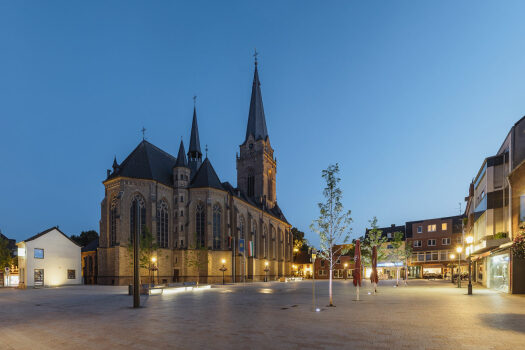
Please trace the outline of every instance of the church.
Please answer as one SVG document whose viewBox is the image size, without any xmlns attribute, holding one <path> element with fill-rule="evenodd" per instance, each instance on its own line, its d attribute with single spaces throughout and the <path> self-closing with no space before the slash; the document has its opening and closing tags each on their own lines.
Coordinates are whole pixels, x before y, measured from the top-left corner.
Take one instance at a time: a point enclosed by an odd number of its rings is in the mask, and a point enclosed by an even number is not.
<svg viewBox="0 0 525 350">
<path fill-rule="evenodd" d="M 143 139 L 120 165 L 115 158 L 104 182 L 105 196 L 101 203 L 100 238 L 98 252 L 98 284 L 124 285 L 132 283 L 132 256 L 129 247 L 137 229 L 144 235 L 146 231 L 151 233 L 156 246 L 153 268 L 146 266 L 141 267 L 141 279 L 146 283 L 153 269 L 156 281 L 162 283 L 196 281 L 203 283 L 221 283 L 224 274 L 227 282 L 271 280 L 291 274 L 293 241 L 291 227 L 278 205 L 276 195 L 276 162 L 267 129 L 256 60 L 245 138 L 236 157 L 237 175 L 237 187 L 220 180 L 207 156 L 203 159 L 199 136 L 196 108 L 194 106 L 190 140 L 187 154 L 182 139 L 176 157 Z"/>
</svg>

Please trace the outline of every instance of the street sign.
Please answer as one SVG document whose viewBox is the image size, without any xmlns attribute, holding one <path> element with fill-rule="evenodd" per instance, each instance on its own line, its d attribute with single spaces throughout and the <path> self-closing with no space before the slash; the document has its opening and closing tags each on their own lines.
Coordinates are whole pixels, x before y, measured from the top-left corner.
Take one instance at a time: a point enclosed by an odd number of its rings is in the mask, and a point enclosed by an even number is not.
<svg viewBox="0 0 525 350">
<path fill-rule="evenodd" d="M 245 240 L 243 239 L 239 239 L 239 253 L 243 253 L 244 255 L 245 248 L 245 244 L 244 246 Z"/>
<path fill-rule="evenodd" d="M 5 267 L 5 271 L 7 275 L 8 273 L 9 275 L 10 269 L 9 267 Z"/>
</svg>

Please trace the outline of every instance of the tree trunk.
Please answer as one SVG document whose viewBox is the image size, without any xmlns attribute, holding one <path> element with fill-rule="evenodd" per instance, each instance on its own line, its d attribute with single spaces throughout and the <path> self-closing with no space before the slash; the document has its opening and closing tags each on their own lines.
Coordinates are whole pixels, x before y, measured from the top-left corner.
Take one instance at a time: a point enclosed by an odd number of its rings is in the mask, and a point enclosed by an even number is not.
<svg viewBox="0 0 525 350">
<path fill-rule="evenodd" d="M 396 286 L 399 286 L 399 281 L 400 269 L 398 266 L 396 269 Z"/>
<path fill-rule="evenodd" d="M 329 306 L 333 306 L 332 289 L 332 267 L 330 267 L 329 274 Z"/>
</svg>

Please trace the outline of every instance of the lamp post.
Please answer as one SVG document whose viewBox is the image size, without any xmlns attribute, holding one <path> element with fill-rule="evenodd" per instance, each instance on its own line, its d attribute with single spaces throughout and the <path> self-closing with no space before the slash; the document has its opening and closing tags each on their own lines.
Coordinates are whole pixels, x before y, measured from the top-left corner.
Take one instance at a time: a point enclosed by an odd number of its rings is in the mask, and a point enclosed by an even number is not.
<svg viewBox="0 0 525 350">
<path fill-rule="evenodd" d="M 226 260 L 224 259 L 221 260 L 222 266 L 219 270 L 222 271 L 222 283 L 224 286 L 225 282 L 225 271 L 227 271 L 227 268 L 225 266 Z"/>
<path fill-rule="evenodd" d="M 155 273 L 155 270 L 156 272 L 157 268 L 155 264 L 157 260 L 156 257 L 152 257 L 151 259 L 152 265 L 153 263 L 152 270 L 152 284 L 155 285 L 155 279 L 154 281 L 155 275 L 154 277 Z M 157 276 L 158 278 L 158 274 L 157 272 Z M 158 283 L 158 279 L 157 277 L 157 281 Z"/>
<path fill-rule="evenodd" d="M 461 274 L 460 265 L 460 261 L 462 249 L 461 245 L 456 248 L 456 250 L 458 254 L 458 288 L 461 288 Z"/>
<path fill-rule="evenodd" d="M 312 300 L 313 302 L 312 307 L 313 307 L 312 311 L 316 312 L 317 311 L 315 303 L 315 261 L 317 253 L 317 251 L 316 249 L 312 249 L 311 254 L 312 270 Z"/>
<path fill-rule="evenodd" d="M 451 263 L 451 283 L 454 284 L 453 273 L 453 263 Z M 455 258 L 455 255 L 454 254 L 450 254 L 450 259 L 452 262 Z"/>
<path fill-rule="evenodd" d="M 265 274 L 265 282 L 268 282 L 268 273 L 270 269 L 269 268 L 269 264 L 267 260 L 265 263 L 265 270 L 264 268 Z"/>
<path fill-rule="evenodd" d="M 347 280 L 348 273 L 347 271 L 348 263 L 344 263 L 345 276 L 345 280 Z"/>
<path fill-rule="evenodd" d="M 472 289 L 471 270 L 471 256 L 473 248 L 472 246 L 473 240 L 473 238 L 470 234 L 468 237 L 467 235 L 466 241 L 468 245 L 467 249 L 468 257 L 468 269 L 469 267 L 468 274 L 468 295 L 472 295 Z"/>
</svg>

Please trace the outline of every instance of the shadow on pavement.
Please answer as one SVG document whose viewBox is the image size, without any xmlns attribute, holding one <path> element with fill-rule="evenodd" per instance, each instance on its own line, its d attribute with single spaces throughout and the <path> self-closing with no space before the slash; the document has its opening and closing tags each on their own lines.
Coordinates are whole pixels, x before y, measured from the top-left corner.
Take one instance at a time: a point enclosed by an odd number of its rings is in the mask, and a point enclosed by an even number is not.
<svg viewBox="0 0 525 350">
<path fill-rule="evenodd" d="M 480 317 L 484 324 L 490 327 L 502 330 L 510 330 L 518 332 L 525 333 L 525 314 L 504 313 L 502 314 L 481 314 Z"/>
</svg>

